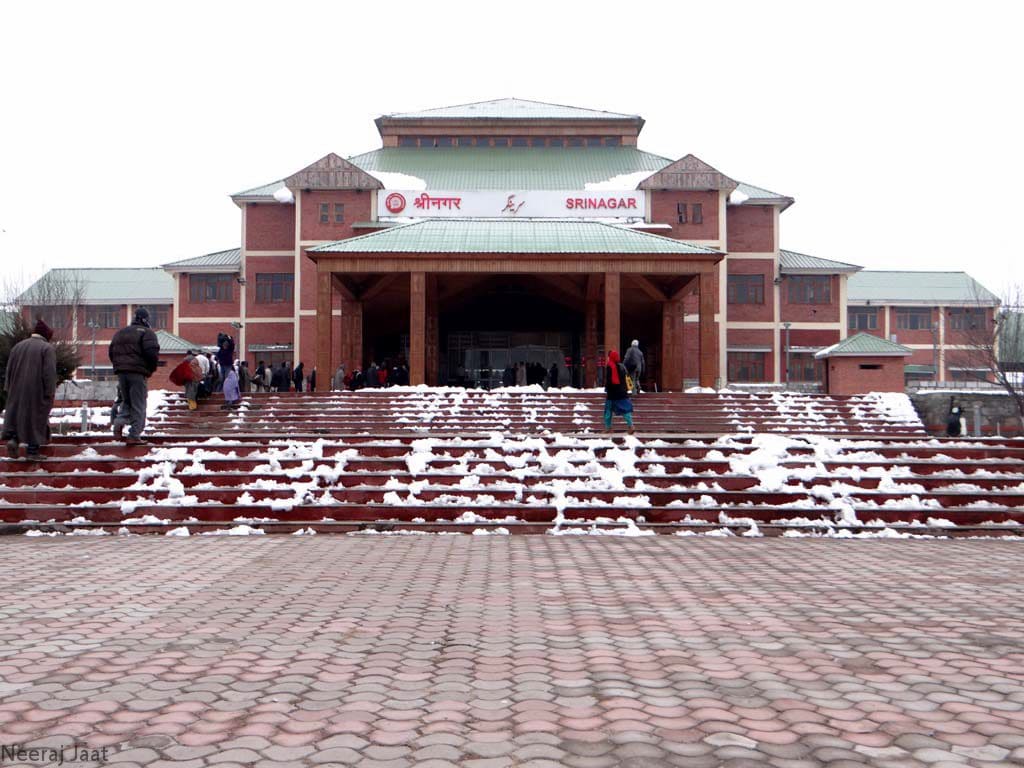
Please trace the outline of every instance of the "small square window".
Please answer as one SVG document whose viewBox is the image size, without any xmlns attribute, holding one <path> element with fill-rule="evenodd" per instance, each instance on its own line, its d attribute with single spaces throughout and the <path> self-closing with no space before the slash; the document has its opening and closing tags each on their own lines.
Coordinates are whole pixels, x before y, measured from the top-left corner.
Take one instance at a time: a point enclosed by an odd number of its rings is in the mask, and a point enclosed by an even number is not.
<svg viewBox="0 0 1024 768">
<path fill-rule="evenodd" d="M 697 224 L 702 224 L 703 220 L 702 209 L 702 204 L 692 204 L 692 223 Z"/>
<path fill-rule="evenodd" d="M 677 203 L 677 215 L 678 223 L 684 224 L 687 223 L 687 207 L 686 203 Z"/>
<path fill-rule="evenodd" d="M 344 223 L 344 204 L 340 203 L 334 203 L 334 219 L 335 223 Z"/>
<path fill-rule="evenodd" d="M 320 219 L 320 223 L 325 224 L 329 223 L 330 219 L 330 212 L 328 203 L 321 203 L 319 207 L 321 212 L 319 213 Z"/>
</svg>

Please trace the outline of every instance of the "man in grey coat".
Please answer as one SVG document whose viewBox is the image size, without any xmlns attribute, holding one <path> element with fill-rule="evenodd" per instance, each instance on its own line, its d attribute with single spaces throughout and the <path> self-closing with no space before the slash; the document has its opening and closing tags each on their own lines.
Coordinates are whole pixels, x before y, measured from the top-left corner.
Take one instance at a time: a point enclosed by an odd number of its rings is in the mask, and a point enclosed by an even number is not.
<svg viewBox="0 0 1024 768">
<path fill-rule="evenodd" d="M 137 309 L 132 323 L 115 334 L 109 346 L 109 354 L 124 400 L 124 404 L 113 423 L 114 437 L 120 439 L 123 435 L 124 427 L 130 424 L 129 434 L 125 441 L 128 445 L 140 445 L 146 442 L 141 436 L 145 427 L 148 395 L 147 380 L 157 368 L 160 348 L 156 335 L 149 327 L 149 312 L 145 307 Z"/>
<path fill-rule="evenodd" d="M 40 460 L 39 446 L 49 442 L 50 435 L 49 418 L 54 402 L 57 379 L 56 356 L 54 348 L 50 343 L 53 333 L 43 320 L 39 320 L 31 336 L 17 343 L 11 350 L 7 364 L 5 386 L 8 393 L 2 435 L 7 444 L 8 455 L 12 459 L 19 458 L 20 442 L 27 443 L 26 458 L 30 460 Z"/>
<path fill-rule="evenodd" d="M 645 372 L 645 363 L 644 356 L 639 347 L 639 340 L 633 339 L 631 345 L 624 357 L 622 362 L 634 384 L 635 392 L 640 392 L 640 382 Z"/>
</svg>

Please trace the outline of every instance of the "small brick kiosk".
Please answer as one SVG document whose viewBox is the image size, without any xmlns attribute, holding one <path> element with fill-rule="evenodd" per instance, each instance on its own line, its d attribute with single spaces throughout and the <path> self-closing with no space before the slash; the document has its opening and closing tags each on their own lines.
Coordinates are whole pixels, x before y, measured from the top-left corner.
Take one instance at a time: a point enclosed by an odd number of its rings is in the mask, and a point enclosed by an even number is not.
<svg viewBox="0 0 1024 768">
<path fill-rule="evenodd" d="M 815 353 L 815 358 L 825 361 L 825 389 L 829 394 L 838 395 L 860 394 L 870 392 L 904 392 L 904 368 L 907 358 L 913 354 L 912 350 L 902 345 L 865 333 L 859 333 Z"/>
</svg>

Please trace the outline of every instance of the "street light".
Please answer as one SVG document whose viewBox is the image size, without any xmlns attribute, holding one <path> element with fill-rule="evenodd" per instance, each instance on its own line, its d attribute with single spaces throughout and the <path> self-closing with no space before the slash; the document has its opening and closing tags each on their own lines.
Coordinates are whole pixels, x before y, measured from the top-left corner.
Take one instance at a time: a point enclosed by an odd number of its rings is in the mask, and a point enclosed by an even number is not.
<svg viewBox="0 0 1024 768">
<path fill-rule="evenodd" d="M 96 333 L 100 326 L 95 318 L 89 318 L 86 323 L 86 327 L 90 329 L 92 333 L 91 354 L 91 372 L 90 376 L 91 386 L 91 394 L 90 399 L 96 399 Z M 83 425 L 83 431 L 86 431 L 88 424 L 87 420 L 90 412 L 88 402 L 83 403 L 82 415 Z"/>
<path fill-rule="evenodd" d="M 937 322 L 933 322 L 930 328 L 933 340 L 933 380 L 937 383 L 939 379 L 938 368 L 938 333 L 939 327 Z"/>
</svg>

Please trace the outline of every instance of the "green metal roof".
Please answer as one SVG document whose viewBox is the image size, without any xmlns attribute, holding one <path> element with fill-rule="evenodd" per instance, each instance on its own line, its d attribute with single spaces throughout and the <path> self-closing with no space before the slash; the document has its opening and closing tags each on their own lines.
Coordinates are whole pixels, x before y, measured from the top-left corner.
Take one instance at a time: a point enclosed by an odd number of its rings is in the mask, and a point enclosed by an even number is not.
<svg viewBox="0 0 1024 768">
<path fill-rule="evenodd" d="M 655 235 L 600 222 L 551 220 L 431 219 L 397 226 L 387 230 L 334 242 L 310 249 L 310 253 L 478 253 L 657 254 L 674 255 L 697 254 L 717 254 L 714 250 Z"/>
<path fill-rule="evenodd" d="M 900 271 L 881 271 L 863 270 L 850 277 L 848 284 L 848 304 L 858 304 L 869 302 L 880 304 L 926 304 L 930 305 L 969 304 L 997 305 L 999 301 L 997 297 L 964 272 Z"/>
<path fill-rule="evenodd" d="M 241 248 L 233 248 L 173 262 L 163 264 L 162 268 L 173 271 L 189 271 L 193 269 L 239 268 L 241 264 Z"/>
<path fill-rule="evenodd" d="M 51 269 L 18 297 L 19 303 L 28 305 L 56 303 L 61 304 L 73 304 L 77 296 L 78 303 L 95 304 L 113 304 L 172 303 L 174 295 L 174 278 L 162 269 L 155 268 L 99 268 Z"/>
<path fill-rule="evenodd" d="M 911 349 L 886 339 L 861 332 L 849 337 L 829 347 L 823 349 L 815 354 L 815 358 L 822 358 L 838 356 L 908 356 L 914 353 Z"/>
<path fill-rule="evenodd" d="M 825 259 L 787 250 L 780 250 L 780 268 L 783 273 L 792 272 L 813 272 L 830 273 L 855 272 L 863 268 L 856 265 Z"/>
<path fill-rule="evenodd" d="M 474 119 L 492 120 L 498 119 L 579 120 L 637 120 L 640 116 L 542 102 L 511 98 L 477 102 L 409 112 L 384 115 L 383 118 L 392 120 L 447 119 L 459 120 Z"/>
<path fill-rule="evenodd" d="M 907 364 L 904 368 L 905 374 L 932 375 L 935 373 L 935 369 L 932 365 L 914 364 Z"/>
<path fill-rule="evenodd" d="M 160 346 L 161 353 L 178 354 L 184 354 L 193 349 L 205 351 L 211 351 L 217 348 L 214 346 L 206 346 L 193 343 L 188 341 L 165 330 L 159 330 L 155 332 Z"/>
<path fill-rule="evenodd" d="M 617 176 L 645 171 L 653 173 L 669 164 L 670 160 L 632 147 L 534 148 L 461 147 L 457 148 L 399 148 L 380 149 L 350 158 L 350 162 L 371 174 L 375 171 L 398 172 L 422 179 L 427 189 L 470 190 L 502 189 L 513 190 L 584 189 L 586 184 L 605 181 Z"/>
<path fill-rule="evenodd" d="M 257 197 L 262 198 L 267 197 L 271 197 L 279 190 L 285 188 L 285 184 L 283 179 L 277 181 L 232 194 L 231 198 L 250 197 Z"/>
</svg>

